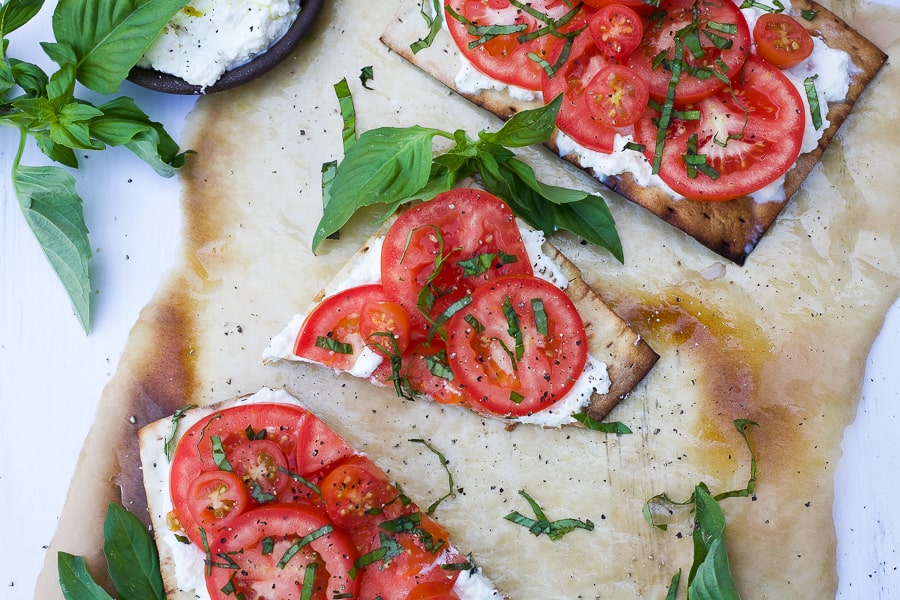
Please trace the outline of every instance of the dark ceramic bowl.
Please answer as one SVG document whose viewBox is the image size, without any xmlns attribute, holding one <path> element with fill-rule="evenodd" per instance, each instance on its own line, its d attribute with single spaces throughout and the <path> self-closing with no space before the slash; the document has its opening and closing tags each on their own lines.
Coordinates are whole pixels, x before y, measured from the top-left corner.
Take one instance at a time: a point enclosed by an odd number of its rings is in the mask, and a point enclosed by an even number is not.
<svg viewBox="0 0 900 600">
<path fill-rule="evenodd" d="M 227 71 L 213 84 L 205 88 L 187 82 L 180 77 L 150 69 L 135 67 L 129 73 L 128 80 L 145 88 L 171 94 L 193 95 L 213 93 L 233 88 L 253 80 L 271 70 L 287 57 L 306 36 L 316 20 L 325 0 L 301 0 L 301 9 L 296 20 L 281 38 L 266 51 L 244 64 Z"/>
</svg>

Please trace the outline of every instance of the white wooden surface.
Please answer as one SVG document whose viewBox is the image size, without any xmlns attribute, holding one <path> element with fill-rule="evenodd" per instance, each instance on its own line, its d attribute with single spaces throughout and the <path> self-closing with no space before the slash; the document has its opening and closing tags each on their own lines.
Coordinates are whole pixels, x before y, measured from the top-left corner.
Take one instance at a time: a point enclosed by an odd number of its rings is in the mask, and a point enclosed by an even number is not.
<svg viewBox="0 0 900 600">
<path fill-rule="evenodd" d="M 132 324 L 174 261 L 180 226 L 178 179 L 165 180 L 125 151 L 92 152 L 75 174 L 91 234 L 95 298 L 94 323 L 90 336 L 85 336 L 73 315 L 67 298 L 23 219 L 8 178 L 18 139 L 13 130 L 0 130 L 0 245 L 0 406 L 3 416 L 0 432 L 0 598 L 15 600 L 33 598 L 33 587 L 70 485 L 92 485 L 92 481 L 70 482 L 84 438 L 94 418 L 101 391 L 114 372 Z M 900 450 L 896 434 L 900 420 L 900 305 L 896 303 L 870 356 L 857 422 L 847 430 L 844 442 L 845 455 L 838 466 L 835 516 L 839 539 L 840 599 L 900 598 L 900 557 L 897 552 L 900 517 L 894 507 L 899 492 Z M 184 118 L 194 104 L 194 98 L 163 96 L 126 84 L 123 92 L 136 98 L 140 106 L 180 140 Z M 49 40 L 50 6 L 32 23 L 13 36 L 9 54 L 52 68 L 36 43 Z M 48 164 L 31 146 L 23 164 Z"/>
</svg>

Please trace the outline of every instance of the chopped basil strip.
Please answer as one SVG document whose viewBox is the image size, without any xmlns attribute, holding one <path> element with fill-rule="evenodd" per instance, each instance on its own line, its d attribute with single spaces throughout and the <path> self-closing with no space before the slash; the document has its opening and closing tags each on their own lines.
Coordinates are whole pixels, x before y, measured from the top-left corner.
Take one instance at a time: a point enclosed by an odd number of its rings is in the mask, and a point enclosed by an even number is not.
<svg viewBox="0 0 900 600">
<path fill-rule="evenodd" d="M 429 30 L 426 36 L 410 45 L 411 51 L 415 54 L 424 49 L 430 47 L 443 25 L 443 12 L 440 0 L 433 0 L 432 10 L 433 15 L 426 11 L 427 0 L 423 0 L 421 6 L 420 13 Z"/>
<path fill-rule="evenodd" d="M 289 561 L 305 546 L 318 539 L 335 531 L 332 525 L 325 525 L 317 529 L 304 536 L 289 547 L 276 565 L 279 569 L 284 569 Z"/>
<path fill-rule="evenodd" d="M 465 322 L 471 326 L 476 333 L 480 334 L 484 332 L 485 328 L 483 324 L 473 315 L 471 313 L 467 313 L 463 318 Z"/>
<path fill-rule="evenodd" d="M 515 341 L 515 363 L 521 360 L 524 354 L 524 341 L 518 316 L 508 296 L 504 298 L 502 305 L 502 310 L 506 319 L 508 327 L 507 332 Z"/>
<path fill-rule="evenodd" d="M 273 502 L 277 499 L 277 495 L 267 492 L 265 492 L 259 484 L 254 481 L 251 486 L 250 493 L 251 497 L 258 503 L 263 504 Z"/>
<path fill-rule="evenodd" d="M 810 21 L 814 20 L 818 14 L 819 11 L 810 9 L 806 9 L 801 11 L 801 15 L 804 20 Z"/>
<path fill-rule="evenodd" d="M 814 127 L 817 131 L 823 126 L 823 120 L 821 112 L 821 107 L 815 85 L 815 80 L 818 76 L 818 74 L 804 79 L 804 85 L 811 114 Z"/>
<path fill-rule="evenodd" d="M 614 433 L 618 435 L 631 434 L 632 430 L 626 425 L 620 422 L 609 422 L 599 421 L 592 418 L 585 412 L 580 412 L 572 415 L 575 420 L 584 425 L 587 429 L 604 433 Z"/>
<path fill-rule="evenodd" d="M 274 541 L 271 536 L 267 536 L 261 540 L 262 548 L 262 555 L 270 555 L 274 550 Z"/>
<path fill-rule="evenodd" d="M 573 518 L 550 521 L 535 500 L 522 489 L 518 493 L 527 500 L 537 518 L 529 518 L 516 511 L 507 514 L 504 518 L 509 521 L 527 528 L 535 536 L 546 534 L 552 541 L 557 541 L 567 534 L 577 529 L 584 529 L 591 532 L 594 528 L 594 524 L 589 520 L 582 520 Z"/>
<path fill-rule="evenodd" d="M 513 390 L 514 391 L 510 391 L 510 401 L 517 405 L 522 403 L 524 400 L 524 396 L 521 394 Z"/>
<path fill-rule="evenodd" d="M 313 596 L 316 572 L 318 564 L 314 563 L 311 563 L 306 566 L 304 574 L 300 600 L 311 600 Z"/>
<path fill-rule="evenodd" d="M 359 78 L 363 87 L 369 90 L 373 89 L 368 86 L 368 82 L 374 79 L 374 71 L 372 66 L 366 66 L 361 69 Z"/>
<path fill-rule="evenodd" d="M 349 573 L 350 578 L 354 580 L 360 569 L 380 561 L 385 564 L 393 558 L 400 555 L 403 550 L 398 541 L 386 533 L 379 533 L 381 546 L 359 557 L 355 562 Z"/>
<path fill-rule="evenodd" d="M 645 153 L 646 145 L 633 142 L 628 142 L 624 145 L 624 149 L 635 151 L 641 153 Z"/>
<path fill-rule="evenodd" d="M 317 336 L 315 342 L 315 346 L 321 348 L 340 354 L 344 354 L 348 355 L 353 354 L 353 346 L 348 343 L 344 343 L 327 336 Z"/>
<path fill-rule="evenodd" d="M 454 380 L 454 376 L 447 362 L 445 350 L 433 355 L 427 355 L 424 357 L 428 371 L 437 377 L 450 381 Z"/>
<path fill-rule="evenodd" d="M 531 304 L 534 315 L 536 329 L 542 336 L 549 336 L 549 330 L 548 319 L 542 299 L 538 298 L 532 298 Z"/>
<path fill-rule="evenodd" d="M 421 523 L 421 513 L 411 513 L 413 514 L 403 515 L 394 519 L 382 522 L 379 527 L 384 530 L 391 533 L 414 533 Z"/>
<path fill-rule="evenodd" d="M 167 460 L 171 462 L 175 448 L 172 443 L 176 435 L 179 423 L 183 418 L 186 412 L 191 409 L 196 407 L 196 405 L 190 404 L 175 411 L 171 419 L 172 421 L 172 426 L 169 436 L 164 438 L 164 450 Z"/>
<path fill-rule="evenodd" d="M 179 542 L 183 544 L 188 544 L 188 545 L 192 543 L 190 539 L 187 536 L 179 534 L 175 534 L 175 539 Z"/>
<path fill-rule="evenodd" d="M 351 93 L 346 78 L 333 85 L 339 104 L 342 121 L 342 135 L 343 149 L 345 154 L 356 140 L 356 115 Z M 324 162 L 321 168 L 322 188 L 322 200 L 323 208 L 327 207 L 332 195 L 331 191 L 337 172 L 337 160 Z M 328 239 L 339 239 L 339 231 L 335 231 Z"/>
<path fill-rule="evenodd" d="M 293 480 L 298 482 L 305 486 L 312 491 L 317 495 L 321 497 L 321 492 L 319 488 L 313 483 L 302 476 L 287 469 L 279 466 L 277 470 L 287 475 L 293 479 Z"/>
<path fill-rule="evenodd" d="M 682 157 L 687 169 L 687 176 L 690 178 L 696 178 L 699 171 L 714 180 L 718 179 L 720 175 L 714 168 L 707 164 L 706 159 L 706 155 L 700 155 L 697 150 L 698 140 L 698 135 L 695 133 L 690 135 L 687 144 L 687 151 Z"/>
<path fill-rule="evenodd" d="M 264 428 L 257 432 L 254 431 L 251 425 L 250 424 L 245 430 L 248 440 L 252 441 L 257 440 L 265 440 L 267 437 L 267 430 Z"/>
<path fill-rule="evenodd" d="M 417 438 L 408 440 L 414 443 L 418 443 L 423 445 L 438 457 L 441 465 L 446 471 L 448 478 L 448 492 L 443 496 L 432 503 L 426 510 L 426 514 L 431 515 L 435 512 L 439 505 L 446 499 L 455 495 L 454 488 L 454 482 L 452 474 L 448 466 L 449 461 L 445 456 L 426 440 Z"/>
<path fill-rule="evenodd" d="M 785 7 L 779 0 L 773 0 L 772 3 L 775 7 L 753 0 L 745 0 L 739 7 L 740 9 L 755 8 L 771 13 L 780 13 L 784 11 Z"/>
<path fill-rule="evenodd" d="M 218 468 L 224 471 L 233 471 L 232 467 L 228 461 L 226 455 L 220 436 L 214 434 L 211 438 L 211 442 L 212 454 L 214 462 Z"/>
</svg>

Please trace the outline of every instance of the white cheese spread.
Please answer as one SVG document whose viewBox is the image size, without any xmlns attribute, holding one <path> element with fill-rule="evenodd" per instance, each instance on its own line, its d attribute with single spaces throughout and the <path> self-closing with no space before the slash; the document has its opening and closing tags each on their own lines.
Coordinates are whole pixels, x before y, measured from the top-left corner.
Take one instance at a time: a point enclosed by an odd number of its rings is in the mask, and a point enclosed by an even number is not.
<svg viewBox="0 0 900 600">
<path fill-rule="evenodd" d="M 612 385 L 605 364 L 589 356 L 585 369 L 566 396 L 550 407 L 527 416 L 515 417 L 512 421 L 539 425 L 547 427 L 555 427 L 576 422 L 573 415 L 581 411 L 589 402 L 594 393 L 606 393 Z M 520 232 L 535 275 L 564 290 L 568 286 L 568 281 L 559 266 L 543 252 L 544 234 L 518 221 Z M 326 297 L 353 286 L 381 282 L 381 270 L 380 255 L 383 238 L 379 237 L 371 243 L 368 252 L 346 272 L 346 276 L 335 282 L 326 289 Z M 293 354 L 294 342 L 306 316 L 302 314 L 296 314 L 285 328 L 273 337 L 263 354 L 263 358 L 266 362 L 283 360 L 313 362 Z M 349 374 L 364 378 L 369 378 L 384 358 L 372 351 L 364 351 Z"/>
<path fill-rule="evenodd" d="M 193 0 L 176 14 L 145 53 L 138 65 L 178 76 L 188 82 L 205 88 L 215 83 L 224 72 L 248 61 L 266 50 L 286 32 L 300 11 L 300 0 Z"/>
<path fill-rule="evenodd" d="M 814 37 L 814 49 L 812 55 L 795 67 L 782 71 L 798 90 L 803 99 L 806 113 L 806 125 L 800 154 L 814 150 L 829 123 L 825 116 L 828 111 L 828 102 L 840 101 L 845 97 L 850 84 L 850 78 L 856 69 L 848 53 L 842 50 L 828 47 L 821 39 Z M 575 155 L 582 167 L 591 169 L 595 178 L 602 180 L 608 177 L 630 172 L 638 184 L 644 187 L 658 187 L 677 199 L 684 197 L 670 189 L 657 175 L 652 174 L 652 168 L 643 153 L 625 148 L 628 142 L 634 141 L 633 134 L 629 133 L 627 128 L 624 135 L 616 135 L 613 152 L 607 154 L 585 148 L 560 131 L 556 137 L 559 156 Z M 477 71 L 467 59 L 460 55 L 461 66 L 456 76 L 456 85 L 460 92 L 472 94 L 491 89 L 498 90 L 507 89 L 512 98 L 530 101 L 539 97 L 539 93 L 525 94 L 526 90 L 519 90 L 495 80 Z M 749 195 L 758 203 L 784 200 L 784 175 L 772 183 Z M 807 77 L 814 77 L 823 123 L 819 129 L 814 128 L 811 112 L 807 102 L 804 81 Z M 755 22 L 764 11 L 755 8 L 741 9 L 752 33 Z M 789 2 L 785 2 L 789 13 L 791 8 Z M 755 53 L 755 45 L 751 51 Z"/>
</svg>

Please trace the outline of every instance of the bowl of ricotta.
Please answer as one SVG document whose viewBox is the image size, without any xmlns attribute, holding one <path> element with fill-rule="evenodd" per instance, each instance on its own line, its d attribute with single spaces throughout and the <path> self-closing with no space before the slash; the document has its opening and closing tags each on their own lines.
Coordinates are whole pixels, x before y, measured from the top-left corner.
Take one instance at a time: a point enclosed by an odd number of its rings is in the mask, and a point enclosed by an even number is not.
<svg viewBox="0 0 900 600">
<path fill-rule="evenodd" d="M 252 80 L 269 71 L 286 58 L 307 35 L 322 7 L 324 0 L 191 0 L 164 28 L 129 74 L 128 79 L 142 87 L 173 94 L 204 94 L 230 89 Z"/>
</svg>

